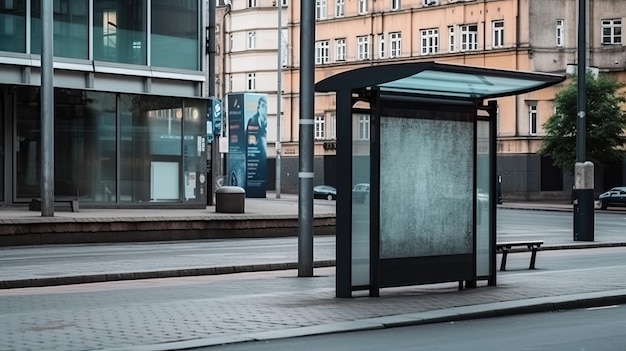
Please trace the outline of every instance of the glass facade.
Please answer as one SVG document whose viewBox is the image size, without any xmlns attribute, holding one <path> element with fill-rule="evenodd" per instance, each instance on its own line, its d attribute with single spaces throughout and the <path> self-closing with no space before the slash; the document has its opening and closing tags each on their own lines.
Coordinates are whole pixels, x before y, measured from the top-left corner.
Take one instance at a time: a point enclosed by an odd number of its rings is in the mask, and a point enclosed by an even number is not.
<svg viewBox="0 0 626 351">
<path fill-rule="evenodd" d="M 55 142 L 54 146 L 55 162 L 55 196 L 78 196 L 82 203 L 130 205 L 161 202 L 169 202 L 207 204 L 200 172 L 205 172 L 205 124 L 200 117 L 206 115 L 206 101 L 201 99 L 174 98 L 157 96 L 96 92 L 56 88 L 55 93 Z M 15 152 L 16 200 L 26 200 L 40 196 L 41 161 L 40 108 L 38 87 L 16 87 L 16 135 L 18 141 Z"/>
<path fill-rule="evenodd" d="M 199 9 L 197 0 L 191 0 L 179 1 L 175 4 L 170 0 L 152 0 L 151 15 L 152 15 L 151 28 L 151 65 L 164 67 L 168 67 L 186 69 L 196 69 L 199 65 L 200 54 L 198 44 L 200 37 L 198 30 L 199 24 L 199 19 L 198 15 Z"/>
<path fill-rule="evenodd" d="M 89 10 L 89 4 L 88 0 L 54 0 L 53 10 L 54 26 L 54 56 L 63 57 L 84 59 L 88 59 L 88 38 L 89 30 L 88 26 Z M 31 4 L 31 53 L 36 54 L 41 54 L 41 0 L 34 0 Z"/>
<path fill-rule="evenodd" d="M 93 48 L 94 60 L 143 65 L 147 64 L 147 25 L 146 0 L 100 0 L 94 1 L 93 20 Z"/>
<path fill-rule="evenodd" d="M 195 0 L 53 0 L 54 32 L 54 56 L 59 57 L 90 60 L 191 70 L 201 70 L 201 1 Z M 41 0 L 0 0 L 0 51 L 4 51 L 28 54 L 41 54 Z M 30 22 L 29 35 L 29 48 L 27 49 L 27 18 Z M 94 26 L 89 28 L 90 18 Z"/>
<path fill-rule="evenodd" d="M 25 52 L 26 40 L 26 0 L 15 0 L 13 1 L 0 1 L 0 51 L 17 52 Z"/>
</svg>

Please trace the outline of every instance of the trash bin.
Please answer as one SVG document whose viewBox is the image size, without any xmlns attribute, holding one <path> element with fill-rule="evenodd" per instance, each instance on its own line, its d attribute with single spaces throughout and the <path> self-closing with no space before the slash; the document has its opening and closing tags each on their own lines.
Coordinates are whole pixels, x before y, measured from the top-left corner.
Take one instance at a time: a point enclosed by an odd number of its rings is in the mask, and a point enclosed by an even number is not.
<svg viewBox="0 0 626 351">
<path fill-rule="evenodd" d="M 244 213 L 245 207 L 245 191 L 243 188 L 235 186 L 225 186 L 216 190 L 216 212 L 221 213 Z"/>
</svg>

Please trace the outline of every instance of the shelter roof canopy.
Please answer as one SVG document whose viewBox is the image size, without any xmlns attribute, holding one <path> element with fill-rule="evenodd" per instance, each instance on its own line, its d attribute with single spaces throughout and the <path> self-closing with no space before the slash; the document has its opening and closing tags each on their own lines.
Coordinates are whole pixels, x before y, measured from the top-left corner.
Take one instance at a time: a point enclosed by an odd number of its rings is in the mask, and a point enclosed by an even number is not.
<svg viewBox="0 0 626 351">
<path fill-rule="evenodd" d="M 541 89 L 562 82 L 566 78 L 561 75 L 531 72 L 504 70 L 490 68 L 430 62 L 425 62 L 370 66 L 340 73 L 318 82 L 315 87 L 317 92 L 326 92 L 346 90 L 352 91 L 356 90 L 377 88 L 382 91 L 397 92 L 436 97 L 446 97 L 465 100 L 478 100 L 519 94 Z"/>
</svg>

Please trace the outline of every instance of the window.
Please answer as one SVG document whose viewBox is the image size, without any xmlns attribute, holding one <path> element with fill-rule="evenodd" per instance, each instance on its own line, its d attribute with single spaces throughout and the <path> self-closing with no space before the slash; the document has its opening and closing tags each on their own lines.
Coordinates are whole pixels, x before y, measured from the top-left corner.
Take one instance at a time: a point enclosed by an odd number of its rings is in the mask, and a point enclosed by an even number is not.
<svg viewBox="0 0 626 351">
<path fill-rule="evenodd" d="M 319 116 L 315 116 L 315 136 L 314 134 L 315 139 L 324 139 L 325 137 L 325 117 L 322 115 L 317 115 Z"/>
<path fill-rule="evenodd" d="M 327 9 L 326 4 L 326 0 L 316 0 L 316 6 L 315 15 L 316 20 L 321 20 L 326 19 L 326 15 Z"/>
<path fill-rule="evenodd" d="M 391 0 L 391 10 L 394 11 L 399 10 L 401 9 L 401 5 L 400 0 Z"/>
<path fill-rule="evenodd" d="M 385 56 L 385 43 L 384 34 L 379 34 L 378 37 L 378 50 L 379 54 L 378 58 L 384 58 Z"/>
<path fill-rule="evenodd" d="M 329 122 L 329 126 L 330 130 L 329 133 L 329 138 L 332 139 L 336 139 L 336 114 L 331 114 L 330 117 Z"/>
<path fill-rule="evenodd" d="M 167 67 L 185 69 L 197 69 L 201 64 L 199 58 L 198 38 L 200 38 L 198 16 L 198 2 L 186 2 L 182 6 L 182 2 L 178 2 L 179 5 L 173 5 L 172 1 L 168 0 L 151 0 L 151 30 L 150 34 L 151 42 L 150 54 L 151 60 L 150 65 L 155 66 Z M 175 23 L 179 24 L 174 28 L 169 23 Z M 173 12 L 173 7 L 177 8 Z"/>
<path fill-rule="evenodd" d="M 315 42 L 315 64 L 324 64 L 329 62 L 329 42 L 330 41 L 327 40 L 323 41 L 319 41 Z"/>
<path fill-rule="evenodd" d="M 336 61 L 345 61 L 346 59 L 346 39 L 344 38 L 342 39 L 338 39 L 335 41 L 336 45 Z"/>
<path fill-rule="evenodd" d="M 454 26 L 451 26 L 449 27 L 448 28 L 449 49 L 449 52 L 453 52 L 456 51 L 455 42 L 455 30 Z"/>
<path fill-rule="evenodd" d="M 256 77 L 255 73 L 250 73 L 248 74 L 247 75 L 247 83 L 246 87 L 248 91 L 251 91 L 256 90 Z"/>
<path fill-rule="evenodd" d="M 282 6 L 284 7 L 288 6 L 288 0 L 281 0 Z"/>
<path fill-rule="evenodd" d="M 622 29 L 621 25 L 622 23 L 621 19 L 610 19 L 606 20 L 602 20 L 602 45 L 621 44 L 622 42 L 621 37 L 622 33 Z"/>
<path fill-rule="evenodd" d="M 478 39 L 478 29 L 477 25 L 473 24 L 474 25 L 464 25 L 460 27 L 461 39 L 461 51 L 473 51 L 478 49 L 477 41 Z"/>
<path fill-rule="evenodd" d="M 256 47 L 256 32 L 248 32 L 247 35 L 247 49 L 255 49 Z"/>
<path fill-rule="evenodd" d="M 401 55 L 401 33 L 397 32 L 393 33 L 390 33 L 390 58 L 396 57 L 400 57 Z"/>
<path fill-rule="evenodd" d="M 248 8 L 257 7 L 257 0 L 247 0 L 247 6 Z"/>
<path fill-rule="evenodd" d="M 556 46 L 559 47 L 563 47 L 564 45 L 564 34 L 565 36 L 564 27 L 564 20 L 560 19 L 556 19 Z"/>
<path fill-rule="evenodd" d="M 438 52 L 438 29 L 426 29 L 421 31 L 421 54 L 425 55 L 429 54 L 433 54 Z"/>
<path fill-rule="evenodd" d="M 145 2 L 140 2 L 131 4 L 126 1 L 118 0 L 105 2 L 99 1 L 93 2 L 93 55 L 95 60 L 121 63 L 138 64 L 143 65 L 147 64 L 147 35 L 148 31 L 146 17 L 147 13 Z M 31 23 L 32 29 L 31 36 L 40 33 L 39 19 L 33 18 Z M 31 43 L 33 48 L 37 46 L 35 37 Z M 75 32 L 79 27 L 73 27 Z"/>
<path fill-rule="evenodd" d="M 504 46 L 504 21 L 493 21 L 492 23 L 493 37 L 493 48 L 500 48 Z"/>
<path fill-rule="evenodd" d="M 370 138 L 370 119 L 368 115 L 359 115 L 358 120 L 358 140 L 369 140 Z"/>
<path fill-rule="evenodd" d="M 361 14 L 366 14 L 368 11 L 367 0 L 358 0 L 358 13 Z"/>
<path fill-rule="evenodd" d="M 357 56 L 358 60 L 365 60 L 369 59 L 369 37 L 367 36 L 359 36 L 361 37 L 357 37 Z"/>
<path fill-rule="evenodd" d="M 436 0 L 422 0 L 422 4 L 425 6 L 435 5 L 439 2 Z"/>
<path fill-rule="evenodd" d="M 536 135 L 537 133 L 537 105 L 532 104 L 534 105 L 529 105 L 529 134 L 532 135 Z"/>
<path fill-rule="evenodd" d="M 335 0 L 335 17 L 344 17 L 345 7 L 345 0 Z"/>
</svg>

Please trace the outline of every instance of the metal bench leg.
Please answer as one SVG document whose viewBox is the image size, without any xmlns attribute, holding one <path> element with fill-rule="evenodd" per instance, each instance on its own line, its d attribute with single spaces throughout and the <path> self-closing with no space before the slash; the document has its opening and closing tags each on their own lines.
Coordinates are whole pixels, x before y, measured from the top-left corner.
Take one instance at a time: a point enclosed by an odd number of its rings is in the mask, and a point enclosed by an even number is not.
<svg viewBox="0 0 626 351">
<path fill-rule="evenodd" d="M 530 263 L 529 269 L 535 269 L 535 264 L 537 248 L 534 248 L 533 246 L 532 251 Z"/>
<path fill-rule="evenodd" d="M 503 249 L 502 251 L 502 255 L 500 271 L 506 271 L 506 261 L 508 253 L 508 249 Z"/>
</svg>

